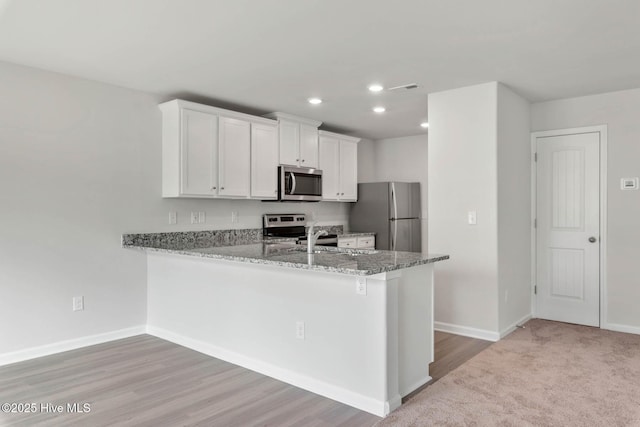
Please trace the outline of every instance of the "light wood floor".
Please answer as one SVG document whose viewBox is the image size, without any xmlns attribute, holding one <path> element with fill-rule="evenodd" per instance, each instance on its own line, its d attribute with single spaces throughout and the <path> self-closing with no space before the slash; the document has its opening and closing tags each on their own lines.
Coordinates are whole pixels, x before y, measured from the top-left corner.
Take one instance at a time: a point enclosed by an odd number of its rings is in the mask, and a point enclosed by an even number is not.
<svg viewBox="0 0 640 427">
<path fill-rule="evenodd" d="M 5 426 L 229 426 L 373 426 L 380 418 L 259 374 L 148 335 L 130 338 L 0 367 L 0 402 L 33 403 L 37 413 L 0 413 L 0 425 Z M 435 381 L 491 344 L 484 341 L 436 332 L 435 341 L 435 362 L 430 365 Z M 90 404 L 88 413 L 69 413 L 66 404 Z M 64 406 L 62 413 L 45 412 L 47 404 Z"/>
</svg>

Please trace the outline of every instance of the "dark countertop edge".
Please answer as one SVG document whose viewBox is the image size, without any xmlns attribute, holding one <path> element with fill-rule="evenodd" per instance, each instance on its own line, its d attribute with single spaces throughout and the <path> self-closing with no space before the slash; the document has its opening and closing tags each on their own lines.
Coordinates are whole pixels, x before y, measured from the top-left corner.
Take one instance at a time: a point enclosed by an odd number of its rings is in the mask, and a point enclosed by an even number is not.
<svg viewBox="0 0 640 427">
<path fill-rule="evenodd" d="M 191 250 L 178 250 L 148 247 L 134 246 L 123 246 L 125 248 L 169 254 L 231 261 L 283 267 L 342 274 L 361 276 L 367 276 L 379 274 L 412 267 L 446 260 L 450 258 L 449 255 L 432 255 L 427 258 L 412 261 L 401 264 L 368 270 L 358 270 L 318 265 L 311 266 L 307 264 L 282 261 L 276 261 L 231 255 L 215 254 L 198 252 Z"/>
</svg>

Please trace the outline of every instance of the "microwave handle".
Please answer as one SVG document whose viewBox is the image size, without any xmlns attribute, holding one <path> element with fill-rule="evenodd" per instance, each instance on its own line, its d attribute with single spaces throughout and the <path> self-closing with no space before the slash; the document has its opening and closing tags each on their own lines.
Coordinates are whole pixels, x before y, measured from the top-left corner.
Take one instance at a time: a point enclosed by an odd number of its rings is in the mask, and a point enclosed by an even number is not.
<svg viewBox="0 0 640 427">
<path fill-rule="evenodd" d="M 294 195 L 295 193 L 296 184 L 296 180 L 295 173 L 290 172 L 291 180 L 291 184 L 292 182 L 291 188 L 289 194 Z"/>
</svg>

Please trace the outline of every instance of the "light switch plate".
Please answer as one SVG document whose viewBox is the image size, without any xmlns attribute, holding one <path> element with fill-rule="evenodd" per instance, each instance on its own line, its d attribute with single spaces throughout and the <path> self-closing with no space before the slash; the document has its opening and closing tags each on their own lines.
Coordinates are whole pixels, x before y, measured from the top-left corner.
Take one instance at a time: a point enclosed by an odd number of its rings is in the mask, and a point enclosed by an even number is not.
<svg viewBox="0 0 640 427">
<path fill-rule="evenodd" d="M 174 225 L 177 224 L 177 212 L 173 211 L 170 211 L 169 214 L 169 223 L 170 225 Z"/>
</svg>

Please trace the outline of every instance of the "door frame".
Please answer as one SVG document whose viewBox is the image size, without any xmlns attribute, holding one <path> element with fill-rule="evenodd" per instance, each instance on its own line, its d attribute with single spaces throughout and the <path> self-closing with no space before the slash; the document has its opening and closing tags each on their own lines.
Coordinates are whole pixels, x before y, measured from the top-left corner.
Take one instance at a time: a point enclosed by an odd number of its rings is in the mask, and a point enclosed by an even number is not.
<svg viewBox="0 0 640 427">
<path fill-rule="evenodd" d="M 600 188 L 599 208 L 600 224 L 600 234 L 599 238 L 600 246 L 599 260 L 600 266 L 599 280 L 600 284 L 600 293 L 599 316 L 601 329 L 609 329 L 606 321 L 607 317 L 607 261 L 607 185 L 607 124 L 594 126 L 531 132 L 531 139 L 531 262 L 531 293 L 532 297 L 531 304 L 531 310 L 533 317 L 537 317 L 537 299 L 533 289 L 537 282 L 536 272 L 537 268 L 536 246 L 537 247 L 535 222 L 537 207 L 537 163 L 535 158 L 537 138 L 599 132 L 600 136 L 599 158 Z"/>
</svg>

